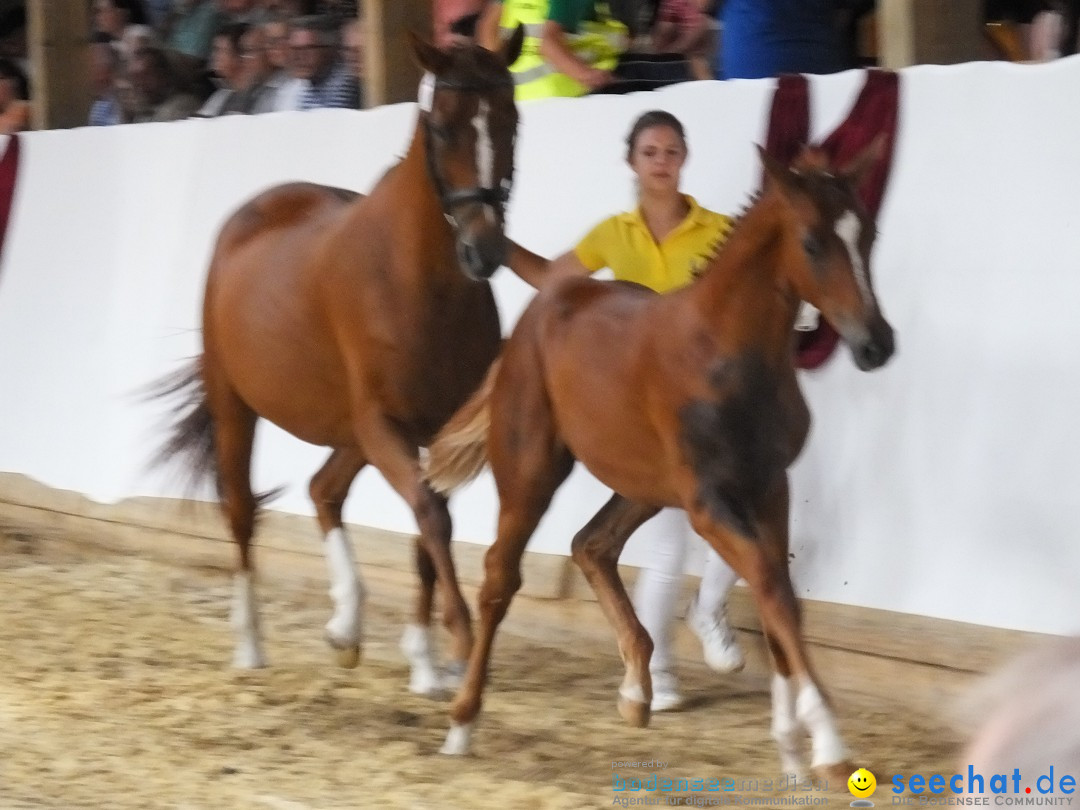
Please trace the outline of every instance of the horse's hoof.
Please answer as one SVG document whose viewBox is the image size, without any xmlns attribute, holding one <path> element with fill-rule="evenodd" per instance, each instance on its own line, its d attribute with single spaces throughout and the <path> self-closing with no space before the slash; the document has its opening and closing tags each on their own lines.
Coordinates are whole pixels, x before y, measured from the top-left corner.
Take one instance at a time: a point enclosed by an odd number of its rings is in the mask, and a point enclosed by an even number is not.
<svg viewBox="0 0 1080 810">
<path fill-rule="evenodd" d="M 244 646 L 235 648 L 232 664 L 233 668 L 244 670 L 251 670 L 265 668 L 267 664 L 266 660 L 262 653 L 258 648 Z"/>
<path fill-rule="evenodd" d="M 360 661 L 361 655 L 359 645 L 341 648 L 334 647 L 334 653 L 336 661 L 339 667 L 347 669 L 353 669 L 357 667 Z"/>
<path fill-rule="evenodd" d="M 440 750 L 440 754 L 455 756 L 462 756 L 469 753 L 471 739 L 472 723 L 460 724 L 452 723 L 444 743 Z"/>
<path fill-rule="evenodd" d="M 849 760 L 844 760 L 836 763 L 813 765 L 811 771 L 813 780 L 826 783 L 838 790 L 845 790 L 848 780 L 858 768 Z"/>
<path fill-rule="evenodd" d="M 425 666 L 414 666 L 411 671 L 409 686 L 409 691 L 415 694 L 426 696 L 436 696 L 445 692 L 442 678 L 433 667 Z"/>
<path fill-rule="evenodd" d="M 618 710 L 620 714 L 627 723 L 634 727 L 643 728 L 648 726 L 651 718 L 651 709 L 648 703 L 632 700 L 620 695 L 617 702 Z"/>
</svg>

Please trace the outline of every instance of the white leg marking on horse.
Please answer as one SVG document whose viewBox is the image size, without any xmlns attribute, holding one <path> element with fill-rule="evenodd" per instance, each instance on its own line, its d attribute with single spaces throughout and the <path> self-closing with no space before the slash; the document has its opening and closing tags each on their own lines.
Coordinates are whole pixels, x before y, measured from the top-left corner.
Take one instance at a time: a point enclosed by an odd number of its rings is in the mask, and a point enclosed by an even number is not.
<svg viewBox="0 0 1080 810">
<path fill-rule="evenodd" d="M 865 304 L 870 305 L 872 299 L 869 280 L 858 242 L 862 229 L 862 224 L 860 219 L 854 211 L 848 210 L 836 222 L 835 231 L 847 248 L 855 279 Z"/>
<path fill-rule="evenodd" d="M 442 681 L 435 666 L 429 628 L 421 625 L 411 624 L 406 626 L 400 644 L 400 649 L 410 664 L 411 669 L 409 689 L 412 693 L 427 695 L 440 691 L 443 687 Z"/>
<path fill-rule="evenodd" d="M 796 703 L 795 682 L 793 678 L 787 678 L 774 672 L 771 685 L 772 705 L 772 717 L 771 734 L 778 745 L 783 773 L 802 774 L 802 763 L 799 748 L 799 726 L 795 712 Z"/>
<path fill-rule="evenodd" d="M 646 703 L 643 689 L 640 683 L 633 681 L 630 672 L 627 675 L 619 689 L 619 695 L 625 699 L 633 702 L 642 703 Z"/>
<path fill-rule="evenodd" d="M 329 592 L 334 604 L 334 610 L 325 630 L 336 647 L 349 647 L 358 645 L 362 637 L 362 612 L 364 596 L 363 584 L 355 568 L 354 557 L 350 541 L 342 528 L 334 528 L 325 537 L 325 552 L 330 584 Z"/>
<path fill-rule="evenodd" d="M 800 689 L 796 702 L 796 715 L 803 726 L 809 731 L 812 741 L 812 755 L 811 766 L 815 768 L 842 762 L 848 757 L 847 750 L 840 736 L 833 716 L 816 685 L 811 681 L 805 680 Z"/>
<path fill-rule="evenodd" d="M 234 597 L 232 608 L 231 622 L 237 637 L 234 651 L 233 664 L 234 668 L 251 669 L 266 666 L 262 652 L 254 585 L 251 572 L 239 571 L 234 576 Z"/>
<path fill-rule="evenodd" d="M 443 745 L 440 750 L 440 754 L 459 756 L 467 754 L 471 743 L 472 723 L 460 724 L 452 723 Z"/>
<path fill-rule="evenodd" d="M 486 100 L 480 100 L 477 113 L 471 121 L 477 133 L 476 147 L 477 169 L 480 188 L 492 188 L 494 180 L 494 148 L 489 127 L 490 105 Z M 486 217 L 490 223 L 494 224 L 496 220 L 493 208 L 490 204 L 485 204 L 484 209 Z"/>
</svg>

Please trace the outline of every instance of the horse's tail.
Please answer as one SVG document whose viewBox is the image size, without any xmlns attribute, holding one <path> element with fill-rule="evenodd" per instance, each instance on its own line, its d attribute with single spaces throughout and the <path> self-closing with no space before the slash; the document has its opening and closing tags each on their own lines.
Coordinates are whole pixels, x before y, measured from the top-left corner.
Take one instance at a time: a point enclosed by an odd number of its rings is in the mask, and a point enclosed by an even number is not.
<svg viewBox="0 0 1080 810">
<path fill-rule="evenodd" d="M 150 466 L 164 466 L 179 459 L 183 462 L 187 473 L 185 492 L 189 497 L 196 492 L 208 481 L 213 481 L 216 493 L 221 499 L 222 489 L 218 465 L 215 421 L 207 400 L 203 374 L 203 357 L 200 356 L 179 369 L 160 378 L 147 388 L 148 399 L 166 398 L 181 395 L 182 399 L 172 410 L 175 418 L 170 434 L 151 460 Z M 279 496 L 284 488 L 278 487 L 265 492 L 254 493 L 256 505 L 260 507 Z"/>
<path fill-rule="evenodd" d="M 150 399 L 182 396 L 182 401 L 172 409 L 175 419 L 168 437 L 151 460 L 151 466 L 163 466 L 178 459 L 183 461 L 187 471 L 186 491 L 190 494 L 196 491 L 208 480 L 212 480 L 220 496 L 220 484 L 216 463 L 216 434 L 213 416 L 207 401 L 203 380 L 202 356 L 152 383 L 147 392 Z"/>
<path fill-rule="evenodd" d="M 430 445 L 425 463 L 425 478 L 435 492 L 448 493 L 478 476 L 487 462 L 488 433 L 491 421 L 490 408 L 490 397 L 502 358 L 496 358 L 479 388 L 451 418 L 438 434 Z"/>
</svg>

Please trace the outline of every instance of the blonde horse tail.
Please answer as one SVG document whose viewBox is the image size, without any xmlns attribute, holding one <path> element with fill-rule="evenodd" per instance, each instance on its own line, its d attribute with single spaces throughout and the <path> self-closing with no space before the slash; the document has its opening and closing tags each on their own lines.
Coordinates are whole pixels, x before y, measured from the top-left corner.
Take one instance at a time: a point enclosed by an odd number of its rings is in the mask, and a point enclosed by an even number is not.
<svg viewBox="0 0 1080 810">
<path fill-rule="evenodd" d="M 429 447 L 425 464 L 425 479 L 435 492 L 448 494 L 479 475 L 487 463 L 488 433 L 491 421 L 489 400 L 500 365 L 501 358 L 496 358 L 479 388 L 451 418 L 437 435 Z"/>
</svg>

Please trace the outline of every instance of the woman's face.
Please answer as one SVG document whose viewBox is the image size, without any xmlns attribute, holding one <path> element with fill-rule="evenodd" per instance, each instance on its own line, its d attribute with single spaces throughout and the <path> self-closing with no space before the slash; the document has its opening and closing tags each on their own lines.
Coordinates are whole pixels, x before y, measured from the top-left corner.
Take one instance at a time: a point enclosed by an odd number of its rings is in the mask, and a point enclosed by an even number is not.
<svg viewBox="0 0 1080 810">
<path fill-rule="evenodd" d="M 631 151 L 629 163 L 636 175 L 641 191 L 656 192 L 676 192 L 679 187 L 681 171 L 687 155 L 686 146 L 679 134 L 669 126 L 659 125 L 643 130 L 639 133 Z"/>
</svg>

